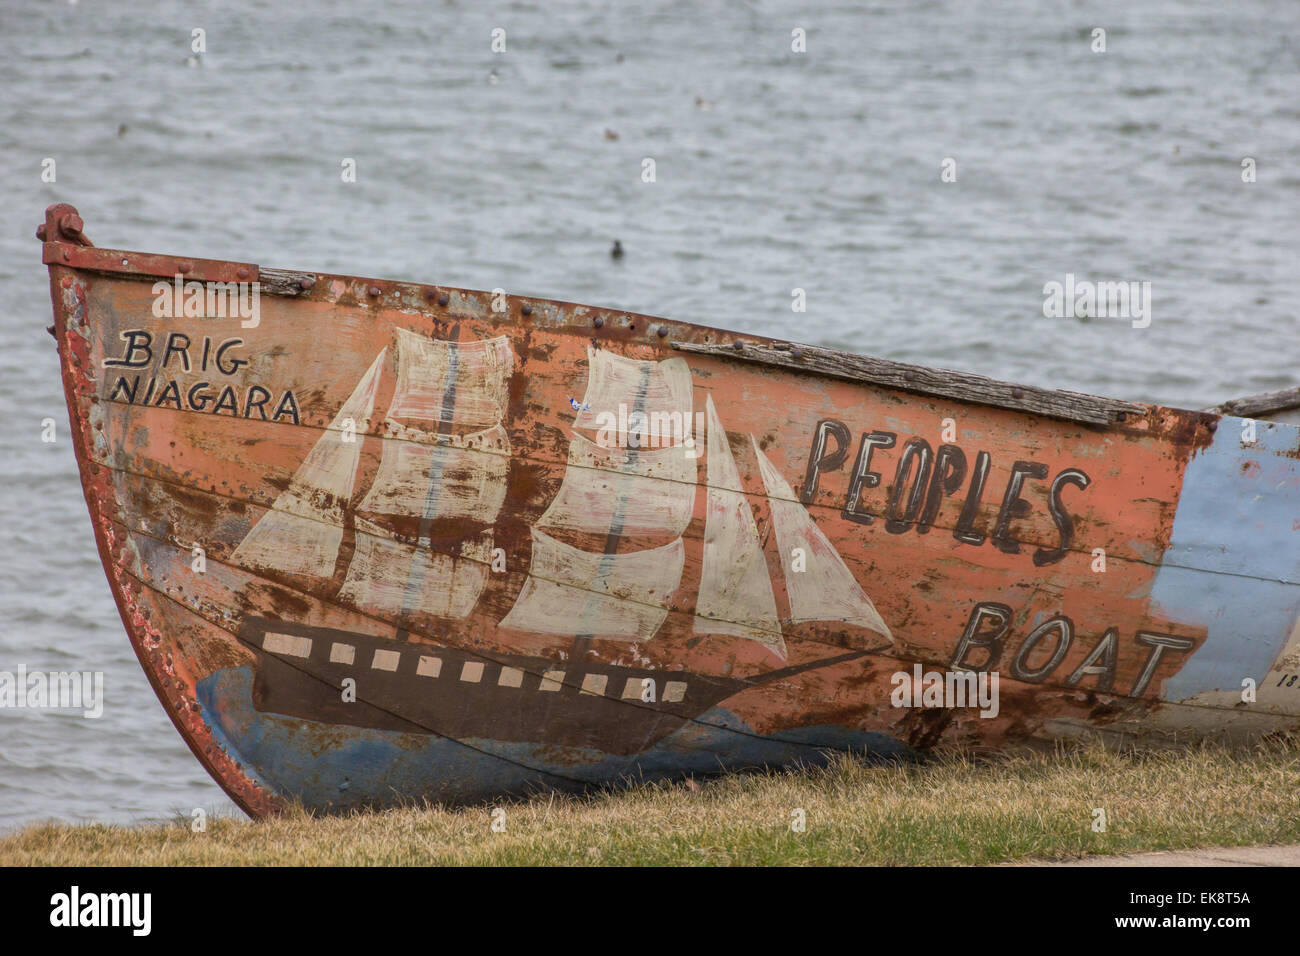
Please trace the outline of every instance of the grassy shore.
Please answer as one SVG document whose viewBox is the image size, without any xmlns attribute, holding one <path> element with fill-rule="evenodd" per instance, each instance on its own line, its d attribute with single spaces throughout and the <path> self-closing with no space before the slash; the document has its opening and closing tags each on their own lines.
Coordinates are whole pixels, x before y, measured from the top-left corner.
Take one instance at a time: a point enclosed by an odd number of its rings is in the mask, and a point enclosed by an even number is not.
<svg viewBox="0 0 1300 956">
<path fill-rule="evenodd" d="M 1216 747 L 1156 752 L 1118 752 L 1099 747 L 977 760 L 948 755 L 920 764 L 871 764 L 843 758 L 827 769 L 734 776 L 705 781 L 654 785 L 578 798 L 551 795 L 502 804 L 504 830 L 492 830 L 492 807 L 452 810 L 433 807 L 317 819 L 299 811 L 269 821 L 211 818 L 204 832 L 192 832 L 188 816 L 173 823 L 135 827 L 43 824 L 0 838 L 0 863 L 14 865 L 75 864 L 189 865 L 353 864 L 562 865 L 977 864 L 1165 849 L 1300 842 L 1300 745 L 1280 742 L 1245 750 Z M 1095 831 L 1096 809 L 1105 811 L 1105 832 Z M 806 829 L 793 829 L 801 810 Z"/>
</svg>

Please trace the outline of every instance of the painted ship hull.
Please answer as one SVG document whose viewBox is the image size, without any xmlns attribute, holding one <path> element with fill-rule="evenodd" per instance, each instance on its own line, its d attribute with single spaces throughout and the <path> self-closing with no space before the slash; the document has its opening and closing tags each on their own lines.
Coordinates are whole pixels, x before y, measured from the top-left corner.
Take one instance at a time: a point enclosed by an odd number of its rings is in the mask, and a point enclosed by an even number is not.
<svg viewBox="0 0 1300 956">
<path fill-rule="evenodd" d="M 1291 732 L 1300 727 L 1300 429 L 1290 424 L 1132 403 L 1034 388 L 563 302 L 94 248 L 72 207 L 52 206 L 41 232 L 77 460 L 103 564 L 134 650 L 179 731 L 210 773 L 246 812 L 263 816 L 295 799 L 322 810 L 409 800 L 478 801 L 508 793 L 818 760 L 831 751 L 885 754 L 949 746 L 997 748 L 1095 733 L 1172 741 Z M 995 703 L 930 696 L 935 676 L 997 676 Z M 646 443 L 647 426 L 673 422 L 670 439 Z"/>
<path fill-rule="evenodd" d="M 255 711 L 320 722 L 460 740 L 489 736 L 496 741 L 589 749 L 621 756 L 641 754 L 725 700 L 773 676 L 750 680 L 623 666 L 591 664 L 574 673 L 552 658 L 517 655 L 484 656 L 451 648 L 391 641 L 365 634 L 249 617 L 238 637 L 258 658 L 251 697 Z M 365 674 L 366 696 L 344 695 L 345 681 Z M 651 701 L 648 681 L 662 688 Z M 781 678 L 794 669 L 786 668 L 774 675 Z"/>
</svg>

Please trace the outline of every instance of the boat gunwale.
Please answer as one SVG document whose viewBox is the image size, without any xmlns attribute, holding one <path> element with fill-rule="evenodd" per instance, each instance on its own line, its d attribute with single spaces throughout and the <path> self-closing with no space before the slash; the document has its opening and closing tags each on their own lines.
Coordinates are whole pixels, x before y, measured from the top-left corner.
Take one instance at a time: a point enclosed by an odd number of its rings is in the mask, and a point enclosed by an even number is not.
<svg viewBox="0 0 1300 956">
<path fill-rule="evenodd" d="M 611 344 L 671 354 L 673 350 L 701 351 L 720 359 L 769 362 L 793 371 L 845 379 L 894 391 L 936 397 L 920 383 L 878 382 L 860 373 L 850 363 L 879 362 L 901 376 L 913 370 L 1022 390 L 1022 398 L 1043 393 L 1070 400 L 1087 399 L 1109 408 L 1133 409 L 1148 420 L 1093 421 L 1027 407 L 1028 401 L 994 401 L 988 394 L 937 397 L 1079 423 L 1091 431 L 1167 442 L 1185 448 L 1205 441 L 1219 421 L 1219 414 L 1124 403 L 1073 392 L 1034 389 L 963 374 L 819 349 L 850 361 L 838 376 L 819 368 L 788 365 L 799 360 L 788 353 L 814 348 L 657 317 L 552 300 L 504 295 L 510 306 L 503 313 L 490 309 L 495 293 L 399 281 L 261 268 L 247 263 L 195 259 L 92 247 L 80 234 L 80 219 L 71 234 L 51 212 L 72 207 L 56 206 L 47 211 L 47 224 L 66 237 L 44 242 L 42 258 L 49 268 L 61 369 L 80 478 L 92 518 L 100 559 L 134 650 L 155 693 L 195 757 L 242 810 L 257 817 L 285 810 L 289 801 L 237 759 L 201 716 L 189 675 L 160 654 L 160 632 L 150 610 L 155 599 L 184 605 L 133 575 L 115 526 L 130 531 L 124 510 L 113 491 L 113 469 L 95 460 L 92 419 L 85 402 L 95 402 L 95 370 L 89 365 L 84 325 L 94 320 L 87 294 L 92 274 L 137 281 L 179 278 L 207 282 L 258 282 L 260 292 L 333 306 L 350 304 L 328 287 L 335 281 L 348 284 L 359 310 L 394 310 L 439 321 L 470 320 L 525 325 L 532 315 L 538 328 L 565 332 L 601 330 Z M 689 348 L 701 336 L 714 339 L 706 350 Z M 1114 695 L 1125 701 L 1140 702 L 1145 698 Z M 671 330 L 679 331 L 683 340 L 670 341 Z"/>
<path fill-rule="evenodd" d="M 206 282 L 257 282 L 259 292 L 286 298 L 328 302 L 338 299 L 311 290 L 338 281 L 365 289 L 358 306 L 416 311 L 438 319 L 433 305 L 463 317 L 454 307 L 472 301 L 480 306 L 469 315 L 487 322 L 545 320 L 545 327 L 564 328 L 588 327 L 612 339 L 619 331 L 638 337 L 630 343 L 772 366 L 791 371 L 1054 419 L 1094 428 L 1132 428 L 1165 408 L 1192 417 L 1212 430 L 1219 417 L 1217 410 L 1198 411 L 1109 398 L 1087 393 L 1025 385 L 968 372 L 904 362 L 629 311 L 541 297 L 505 293 L 509 306 L 501 312 L 483 306 L 497 295 L 493 292 L 409 281 L 266 267 L 246 262 L 195 258 L 80 245 L 57 240 L 44 240 L 42 260 L 48 265 L 142 281 L 165 279 Z M 624 320 L 620 327 L 610 320 Z"/>
</svg>

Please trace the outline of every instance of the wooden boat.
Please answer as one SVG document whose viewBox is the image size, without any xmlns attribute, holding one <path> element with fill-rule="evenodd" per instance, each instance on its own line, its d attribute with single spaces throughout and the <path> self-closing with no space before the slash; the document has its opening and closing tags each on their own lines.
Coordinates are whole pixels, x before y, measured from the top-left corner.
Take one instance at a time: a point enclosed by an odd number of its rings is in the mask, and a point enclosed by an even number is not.
<svg viewBox="0 0 1300 956">
<path fill-rule="evenodd" d="M 1292 732 L 1300 723 L 1300 433 L 1293 425 L 1052 391 L 602 309 L 526 297 L 94 248 L 72 206 L 56 205 L 40 230 L 78 464 L 104 567 L 133 646 L 160 699 L 196 756 L 243 809 L 260 816 L 296 799 L 321 810 L 426 798 L 455 804 L 530 791 L 816 760 L 834 750 L 888 755 L 944 746 L 993 748 L 1093 733 L 1177 740 Z M 993 705 L 960 696 L 980 685 L 997 694 Z"/>
</svg>

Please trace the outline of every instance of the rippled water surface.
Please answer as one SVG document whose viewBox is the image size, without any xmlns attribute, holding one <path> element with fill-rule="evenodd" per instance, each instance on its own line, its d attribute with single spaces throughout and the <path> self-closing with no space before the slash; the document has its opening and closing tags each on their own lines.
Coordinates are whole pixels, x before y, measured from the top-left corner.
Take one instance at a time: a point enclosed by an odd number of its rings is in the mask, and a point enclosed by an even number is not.
<svg viewBox="0 0 1300 956">
<path fill-rule="evenodd" d="M 633 310 L 1044 385 L 1193 407 L 1297 383 L 1300 217 L 1300 5 L 1280 2 L 999 3 L 905 2 L 809 7 L 771 2 L 592 3 L 128 3 L 9 0 L 0 5 L 0 300 L 5 304 L 0 380 L 4 547 L 0 549 L 0 669 L 103 670 L 108 708 L 99 721 L 45 711 L 0 710 L 0 828 L 44 817 L 130 821 L 204 808 L 237 813 L 187 750 L 154 697 L 129 647 L 100 568 L 67 437 L 45 276 L 33 232 L 49 202 L 74 202 L 98 245 L 520 292 Z M 1142 330 L 1121 319 L 1045 319 L 1042 286 L 1065 277 L 1152 282 L 1152 324 Z M 207 53 L 191 58 L 192 29 L 206 30 Z M 356 159 L 358 182 L 341 183 L 342 159 Z M 1242 158 L 1257 160 L 1258 182 L 1242 183 Z M 791 313 L 793 288 L 806 290 L 807 314 Z M 793 29 L 807 30 L 807 53 L 791 52 Z M 44 418 L 56 419 L 58 442 L 40 441 Z M 41 182 L 43 158 L 56 159 L 57 182 Z M 940 182 L 944 158 L 956 160 L 957 182 Z M 491 52 L 492 29 L 506 30 L 506 53 Z M 1106 53 L 1091 50 L 1093 28 L 1106 29 Z M 655 159 L 656 183 L 641 182 L 643 159 Z M 628 253 L 615 263 L 607 252 L 616 237 Z"/>
</svg>

